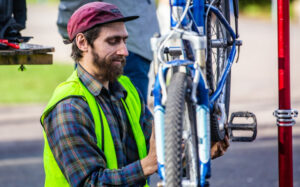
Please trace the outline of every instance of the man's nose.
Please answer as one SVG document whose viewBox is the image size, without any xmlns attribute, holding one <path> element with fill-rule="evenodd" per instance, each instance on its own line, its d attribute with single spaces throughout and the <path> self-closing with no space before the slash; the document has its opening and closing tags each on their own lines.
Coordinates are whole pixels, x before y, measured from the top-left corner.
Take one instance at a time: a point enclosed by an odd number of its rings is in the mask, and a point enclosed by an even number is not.
<svg viewBox="0 0 300 187">
<path fill-rule="evenodd" d="M 123 41 L 120 45 L 120 46 L 117 52 L 118 55 L 127 56 L 129 55 L 125 41 L 123 44 Z"/>
</svg>

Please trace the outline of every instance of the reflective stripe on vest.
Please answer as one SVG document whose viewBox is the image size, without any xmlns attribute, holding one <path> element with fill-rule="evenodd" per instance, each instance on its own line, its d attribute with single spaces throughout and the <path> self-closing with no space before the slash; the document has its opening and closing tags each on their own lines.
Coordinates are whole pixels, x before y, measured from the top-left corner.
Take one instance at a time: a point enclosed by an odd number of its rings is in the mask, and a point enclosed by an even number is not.
<svg viewBox="0 0 300 187">
<path fill-rule="evenodd" d="M 107 164 L 107 168 L 112 169 L 118 169 L 117 160 L 113 140 L 107 120 L 100 106 L 96 101 L 94 97 L 82 83 L 78 77 L 77 71 L 74 71 L 72 75 L 68 79 L 68 80 L 60 84 L 55 90 L 53 95 L 45 109 L 41 118 L 41 122 L 42 124 L 45 118 L 59 102 L 70 97 L 82 97 L 88 104 L 93 116 L 95 127 L 95 132 L 97 140 L 97 145 L 99 149 L 102 149 L 102 134 L 104 135 L 104 153 L 106 157 Z M 141 106 L 139 94 L 127 76 L 121 76 L 118 80 L 127 92 L 127 96 L 124 102 L 122 98 L 122 102 L 126 111 L 137 146 L 140 159 L 145 158 L 147 154 L 145 138 L 139 122 L 141 111 Z M 44 158 L 45 180 L 45 186 L 53 187 L 54 186 L 70 186 L 60 169 L 55 159 L 49 146 L 45 132 L 43 132 L 45 144 L 44 147 Z M 101 118 L 103 123 L 104 133 L 102 133 L 101 123 Z"/>
</svg>

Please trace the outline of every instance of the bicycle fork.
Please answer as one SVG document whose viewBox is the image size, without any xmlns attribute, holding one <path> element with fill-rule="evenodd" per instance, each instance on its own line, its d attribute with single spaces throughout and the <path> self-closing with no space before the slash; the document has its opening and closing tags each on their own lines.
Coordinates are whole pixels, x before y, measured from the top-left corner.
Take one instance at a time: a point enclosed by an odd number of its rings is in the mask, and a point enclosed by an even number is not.
<svg viewBox="0 0 300 187">
<path fill-rule="evenodd" d="M 159 174 L 161 179 L 164 179 L 165 174 L 164 161 L 164 139 L 163 141 L 164 135 L 164 121 L 165 109 L 161 106 L 159 105 L 154 108 L 155 132 L 155 140 L 157 153 L 158 171 Z"/>
<path fill-rule="evenodd" d="M 199 161 L 200 177 L 200 186 L 203 187 L 206 185 L 206 178 L 210 178 L 210 159 L 211 161 L 210 154 L 210 149 L 211 145 L 210 138 L 210 125 L 209 127 L 210 116 L 208 107 L 204 105 L 197 105 L 196 112 L 197 127 L 198 145 L 199 157 L 200 163 Z"/>
<path fill-rule="evenodd" d="M 210 129 L 210 120 L 209 97 L 209 90 L 206 83 L 205 78 L 202 73 L 200 69 L 196 68 L 196 71 L 198 71 L 200 75 L 199 80 L 198 78 L 197 82 L 198 83 L 193 86 L 194 88 L 197 84 L 198 93 L 202 93 L 197 97 L 196 112 L 196 117 L 198 144 L 199 166 L 199 174 L 200 172 L 199 181 L 199 186 L 204 187 L 204 186 L 208 186 L 208 182 L 206 182 L 206 178 L 210 178 L 211 164 L 211 157 L 210 152 L 211 148 Z"/>
<path fill-rule="evenodd" d="M 210 139 L 210 113 L 209 109 L 208 104 L 203 104 L 199 105 L 196 105 L 196 114 L 197 130 L 198 154 L 199 158 L 194 158 L 199 161 L 199 172 L 200 176 L 194 174 L 193 180 L 188 182 L 184 180 L 182 186 L 199 186 L 203 187 L 207 185 L 206 179 L 210 177 L 211 164 L 210 151 L 211 144 Z M 164 155 L 164 143 L 163 139 L 164 135 L 164 121 L 165 109 L 160 105 L 156 105 L 154 109 L 155 128 L 156 140 L 157 157 L 158 165 L 158 170 L 160 177 L 163 181 L 165 180 Z"/>
</svg>

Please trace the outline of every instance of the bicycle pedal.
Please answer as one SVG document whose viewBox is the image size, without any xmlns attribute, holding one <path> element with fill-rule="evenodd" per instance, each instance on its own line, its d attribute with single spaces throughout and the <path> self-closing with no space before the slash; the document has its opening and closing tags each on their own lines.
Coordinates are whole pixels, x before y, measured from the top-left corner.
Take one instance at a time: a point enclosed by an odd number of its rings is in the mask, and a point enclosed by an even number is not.
<svg viewBox="0 0 300 187">
<path fill-rule="evenodd" d="M 256 117 L 253 113 L 246 111 L 247 112 L 242 111 L 240 112 L 235 112 L 231 114 L 231 117 L 228 126 L 229 134 L 230 138 L 232 141 L 241 142 L 250 142 L 255 140 L 257 133 L 257 122 Z M 239 134 L 240 135 L 235 135 L 235 134 Z"/>
</svg>

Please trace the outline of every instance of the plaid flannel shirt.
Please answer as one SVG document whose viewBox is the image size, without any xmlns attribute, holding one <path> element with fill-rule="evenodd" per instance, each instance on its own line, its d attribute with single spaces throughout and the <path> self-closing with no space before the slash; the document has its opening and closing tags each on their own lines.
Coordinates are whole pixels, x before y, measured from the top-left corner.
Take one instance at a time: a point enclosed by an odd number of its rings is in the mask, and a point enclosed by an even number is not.
<svg viewBox="0 0 300 187">
<path fill-rule="evenodd" d="M 129 186 L 144 186 L 146 178 L 143 173 L 139 159 L 137 147 L 128 118 L 121 102 L 121 98 L 125 99 L 127 94 L 126 90 L 122 86 L 119 82 L 114 82 L 109 84 L 109 90 L 103 87 L 101 83 L 94 78 L 78 64 L 78 75 L 80 79 L 87 88 L 95 97 L 97 101 L 100 105 L 108 121 L 114 143 L 119 169 L 115 170 L 108 169 L 106 166 L 106 157 L 103 151 L 97 147 L 97 141 L 94 128 L 93 117 L 88 105 L 81 97 L 72 97 L 59 102 L 53 110 L 47 116 L 44 121 L 43 127 L 48 139 L 49 145 L 56 160 L 61 170 L 71 186 L 110 186 L 114 185 Z M 149 147 L 149 141 L 152 130 L 152 122 L 153 118 L 151 113 L 145 105 L 141 97 L 142 106 L 142 110 L 140 122 L 146 141 L 148 151 Z"/>
</svg>

